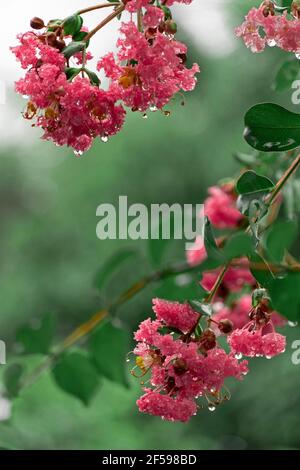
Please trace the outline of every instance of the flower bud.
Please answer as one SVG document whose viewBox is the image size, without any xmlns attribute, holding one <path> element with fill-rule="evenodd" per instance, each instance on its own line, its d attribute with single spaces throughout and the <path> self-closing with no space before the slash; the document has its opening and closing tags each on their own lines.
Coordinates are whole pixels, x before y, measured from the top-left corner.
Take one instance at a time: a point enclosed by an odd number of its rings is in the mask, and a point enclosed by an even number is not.
<svg viewBox="0 0 300 470">
<path fill-rule="evenodd" d="M 46 35 L 46 44 L 48 44 L 50 46 L 55 47 L 57 39 L 56 34 L 53 32 L 51 32 Z"/>
<path fill-rule="evenodd" d="M 170 20 L 165 21 L 165 32 L 169 34 L 176 34 L 177 30 L 177 25 L 173 20 L 169 19 Z"/>
<path fill-rule="evenodd" d="M 228 334 L 232 332 L 234 328 L 233 322 L 227 319 L 223 319 L 225 320 L 221 320 L 218 324 L 218 327 L 221 332 L 225 334 Z"/>
<path fill-rule="evenodd" d="M 200 351 L 205 353 L 206 352 L 212 349 L 216 346 L 216 336 L 212 329 L 208 329 L 204 331 L 203 332 L 200 337 L 199 340 Z"/>
<path fill-rule="evenodd" d="M 66 46 L 66 44 L 64 40 L 57 39 L 54 45 L 54 47 L 58 49 L 60 51 L 62 51 Z"/>
<path fill-rule="evenodd" d="M 264 16 L 267 17 L 270 15 L 273 16 L 275 15 L 275 7 L 273 2 L 269 0 L 265 0 L 262 5 L 262 11 Z"/>
<path fill-rule="evenodd" d="M 31 19 L 30 24 L 31 28 L 38 30 L 44 28 L 45 26 L 44 22 L 41 18 L 37 17 L 35 17 Z"/>
<path fill-rule="evenodd" d="M 186 361 L 182 358 L 177 358 L 174 363 L 173 365 L 175 373 L 179 375 L 183 375 L 187 370 L 188 369 Z"/>
<path fill-rule="evenodd" d="M 294 0 L 292 3 L 291 8 L 291 12 L 294 17 L 298 19 L 300 19 L 300 1 L 298 0 Z"/>
</svg>

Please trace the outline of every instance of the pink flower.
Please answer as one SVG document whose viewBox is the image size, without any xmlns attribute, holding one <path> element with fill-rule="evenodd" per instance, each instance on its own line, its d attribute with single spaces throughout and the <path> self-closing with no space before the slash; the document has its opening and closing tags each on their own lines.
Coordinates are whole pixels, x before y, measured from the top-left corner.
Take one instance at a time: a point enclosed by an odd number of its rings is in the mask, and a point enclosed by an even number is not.
<svg viewBox="0 0 300 470">
<path fill-rule="evenodd" d="M 47 112 L 38 118 L 37 125 L 45 130 L 43 138 L 47 140 L 52 140 L 58 145 L 67 145 L 73 147 L 76 152 L 86 152 L 91 146 L 94 138 L 98 136 L 104 138 L 113 135 L 119 131 L 124 121 L 125 113 L 124 109 L 120 106 L 116 106 L 116 97 L 110 92 L 105 91 L 91 85 L 88 79 L 77 77 L 73 82 L 69 83 L 64 90 L 64 94 L 60 99 L 58 111 L 54 105 L 53 114 L 47 116 Z"/>
<path fill-rule="evenodd" d="M 186 256 L 188 263 L 192 266 L 198 265 L 199 264 L 203 262 L 207 257 L 207 255 L 205 247 L 203 238 L 199 236 L 196 240 L 192 248 L 191 248 L 186 251 Z"/>
<path fill-rule="evenodd" d="M 65 58 L 56 48 L 46 45 L 43 41 L 41 36 L 30 31 L 23 34 L 18 35 L 17 37 L 20 43 L 19 45 L 11 48 L 11 50 L 21 64 L 22 68 L 27 69 L 30 67 L 37 67 L 38 64 L 48 64 L 55 65 L 61 70 L 63 70 L 65 63 Z"/>
<path fill-rule="evenodd" d="M 221 229 L 230 228 L 236 228 L 239 224 L 242 221 L 243 217 L 236 207 L 236 197 L 232 190 L 228 190 L 226 186 L 220 187 L 215 186 L 208 189 L 209 195 L 204 204 L 204 208 L 205 214 L 209 219 L 212 224 L 217 228 Z"/>
<path fill-rule="evenodd" d="M 183 399 L 177 398 L 173 398 L 167 395 L 163 395 L 157 392 L 147 391 L 137 402 L 140 411 L 146 413 L 156 416 L 161 416 L 163 419 L 171 421 L 180 421 L 185 422 L 189 420 L 192 416 L 196 414 L 197 410 L 197 406 L 193 400 Z"/>
<path fill-rule="evenodd" d="M 237 292 L 242 289 L 245 284 L 255 285 L 255 280 L 250 271 L 247 267 L 248 261 L 245 259 L 240 259 L 241 264 L 245 263 L 245 267 L 229 267 L 226 272 L 223 281 L 219 290 L 219 295 L 225 294 L 229 291 L 230 292 Z M 210 291 L 214 285 L 216 281 L 220 271 L 220 269 L 212 271 L 203 273 L 202 279 L 200 283 L 202 287 L 208 291 Z"/>
<path fill-rule="evenodd" d="M 244 23 L 235 30 L 237 37 L 241 37 L 244 41 L 246 46 L 253 52 L 260 52 L 264 50 L 266 45 L 275 46 L 287 51 L 296 53 L 300 51 L 300 26 L 299 19 L 297 18 L 288 19 L 285 11 L 283 14 L 277 15 L 266 12 L 264 4 L 259 8 L 252 8 L 246 16 Z"/>
<path fill-rule="evenodd" d="M 162 327 L 162 324 L 160 320 L 153 321 L 149 318 L 148 318 L 141 323 L 138 330 L 137 331 L 134 336 L 136 341 L 140 341 L 152 344 L 155 342 L 155 339 L 158 335 L 158 329 Z"/>
<path fill-rule="evenodd" d="M 233 353 L 251 357 L 260 356 L 265 356 L 269 358 L 280 354 L 285 351 L 286 343 L 285 337 L 273 331 L 269 333 L 264 333 L 265 328 L 253 329 L 253 322 L 250 322 L 247 328 L 237 329 L 228 337 L 228 342 Z"/>
<path fill-rule="evenodd" d="M 156 298 L 157 299 L 153 299 L 153 310 L 156 314 L 157 318 L 162 321 L 169 326 L 177 329 L 184 333 L 189 332 L 196 324 L 199 319 L 199 314 L 194 311 L 191 306 L 187 303 L 181 304 L 178 302 L 172 302 Z"/>
<path fill-rule="evenodd" d="M 126 4 L 126 8 L 129 12 L 133 13 L 142 8 L 143 7 L 147 7 L 145 8 L 149 9 L 149 4 L 154 3 L 150 0 L 125 0 L 124 3 Z M 187 5 L 191 4 L 193 0 L 164 0 L 163 5 L 167 6 L 171 6 L 175 3 L 180 3 L 187 4 Z"/>
<path fill-rule="evenodd" d="M 154 6 L 148 6 L 145 13 L 143 17 L 143 23 L 146 28 L 156 28 L 159 24 L 164 18 L 164 11 L 160 8 L 158 8 Z"/>
<path fill-rule="evenodd" d="M 117 43 L 118 49 L 118 62 L 114 62 L 111 53 L 98 62 L 98 70 L 103 69 L 111 80 L 111 89 L 114 93 L 118 94 L 125 104 L 134 110 L 145 111 L 149 108 L 154 109 L 162 109 L 179 90 L 190 91 L 194 89 L 196 82 L 195 74 L 199 71 L 198 65 L 194 64 L 192 68 L 188 69 L 184 66 L 183 58 L 187 51 L 186 46 L 157 31 L 151 41 L 148 41 L 144 34 L 138 31 L 134 22 L 123 23 L 120 30 L 122 34 Z M 129 65 L 122 66 L 123 61 Z"/>
</svg>

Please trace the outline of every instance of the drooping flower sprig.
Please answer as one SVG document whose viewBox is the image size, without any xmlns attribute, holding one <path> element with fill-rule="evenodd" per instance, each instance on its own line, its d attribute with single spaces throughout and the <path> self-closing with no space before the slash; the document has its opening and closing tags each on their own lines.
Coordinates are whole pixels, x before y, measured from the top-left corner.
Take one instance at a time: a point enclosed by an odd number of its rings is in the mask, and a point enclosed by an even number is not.
<svg viewBox="0 0 300 470">
<path fill-rule="evenodd" d="M 16 82 L 16 91 L 28 99 L 27 105 L 23 113 L 24 117 L 43 130 L 43 139 L 52 141 L 59 146 L 67 145 L 73 148 L 78 157 L 90 148 L 95 138 L 99 138 L 105 143 L 110 136 L 120 132 L 126 116 L 126 107 L 144 114 L 149 110 L 153 111 L 162 110 L 179 91 L 190 91 L 194 89 L 199 68 L 196 63 L 190 68 L 186 68 L 187 46 L 175 39 L 177 27 L 169 7 L 177 1 L 167 0 L 159 2 L 154 6 L 150 0 L 125 0 L 121 2 L 111 2 L 84 9 L 64 19 L 55 19 L 46 23 L 40 18 L 36 17 L 31 20 L 31 30 L 18 36 L 19 44 L 11 49 L 25 71 L 25 76 Z M 107 24 L 116 18 L 120 19 L 123 14 L 127 17 L 121 24 L 116 57 L 112 52 L 97 60 L 97 70 L 104 72 L 110 82 L 105 90 L 97 73 L 89 68 L 88 63 L 93 57 L 89 49 L 92 37 Z M 106 11 L 111 6 L 112 12 L 97 25 L 93 30 L 89 31 L 83 22 L 83 14 L 95 10 Z M 189 4 L 192 0 L 184 0 L 180 2 Z"/>
<path fill-rule="evenodd" d="M 207 294 L 204 304 L 193 302 L 178 303 L 160 299 L 153 299 L 153 309 L 156 316 L 155 320 L 148 319 L 141 323 L 135 337 L 137 345 L 133 353 L 137 355 L 136 365 L 132 371 L 133 375 L 143 378 L 142 383 L 145 393 L 137 402 L 140 411 L 154 415 L 170 421 L 188 421 L 205 402 L 212 411 L 225 400 L 229 400 L 230 394 L 224 383 L 226 378 L 233 377 L 239 380 L 248 373 L 248 364 L 246 360 L 238 361 L 244 357 L 264 357 L 271 358 L 284 352 L 286 347 L 286 338 L 275 330 L 275 326 L 282 327 L 287 321 L 279 314 L 270 308 L 268 296 L 264 289 L 260 289 L 250 270 L 250 261 L 246 258 L 235 259 L 235 264 L 203 272 L 200 283 Z M 226 183 L 209 189 L 209 195 L 204 204 L 205 215 L 209 217 L 215 229 L 227 230 L 227 234 L 244 228 L 246 219 L 237 208 L 237 196 L 233 183 Z M 194 246 L 187 253 L 188 263 L 192 266 L 200 266 L 208 258 L 203 238 L 198 238 Z M 223 335 L 227 336 L 228 351 L 217 341 Z M 217 245 L 222 245 L 224 236 L 217 239 Z M 144 377 L 151 370 L 151 374 L 145 383 Z"/>
</svg>

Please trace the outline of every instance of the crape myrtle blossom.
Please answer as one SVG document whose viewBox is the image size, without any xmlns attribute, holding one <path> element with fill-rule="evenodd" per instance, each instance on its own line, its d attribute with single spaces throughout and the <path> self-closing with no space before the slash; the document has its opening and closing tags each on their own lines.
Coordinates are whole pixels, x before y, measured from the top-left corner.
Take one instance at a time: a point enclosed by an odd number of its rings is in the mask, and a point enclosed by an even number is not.
<svg viewBox="0 0 300 470">
<path fill-rule="evenodd" d="M 268 0 L 263 2 L 259 8 L 253 8 L 248 12 L 242 25 L 236 28 L 236 35 L 244 40 L 245 45 L 253 52 L 262 52 L 267 45 L 272 46 L 276 46 L 286 51 L 296 53 L 300 53 L 300 4 L 296 1 L 292 3 L 292 16 L 289 18 L 286 11 L 276 14 L 274 2 Z"/>
<path fill-rule="evenodd" d="M 122 2 L 126 5 L 126 9 L 130 12 L 135 12 L 142 8 L 143 7 L 148 7 L 154 2 L 151 0 L 125 0 Z M 193 0 L 163 0 L 160 5 L 169 7 L 175 4 L 176 3 L 180 3 L 188 5 L 192 3 Z"/>
<path fill-rule="evenodd" d="M 205 214 L 209 219 L 213 226 L 219 229 L 229 229 L 238 227 L 245 217 L 238 211 L 236 206 L 237 196 L 231 183 L 227 184 L 224 184 L 220 186 L 213 186 L 208 189 L 208 196 L 204 203 L 204 210 Z"/>
<path fill-rule="evenodd" d="M 111 52 L 98 62 L 98 70 L 104 69 L 106 76 L 111 79 L 110 90 L 119 95 L 124 104 L 133 110 L 144 112 L 148 110 L 162 109 L 179 90 L 190 91 L 194 89 L 196 82 L 195 74 L 199 71 L 198 65 L 194 64 L 190 70 L 184 66 L 187 50 L 186 46 L 168 35 L 152 28 L 150 34 L 148 29 L 145 33 L 141 33 L 134 22 L 123 23 L 120 30 L 121 36 L 117 42 L 118 52 L 116 62 Z M 122 66 L 122 61 L 128 65 Z"/>
<path fill-rule="evenodd" d="M 168 7 L 177 2 L 166 0 L 154 6 L 148 0 L 128 0 L 119 5 L 108 18 L 108 22 L 118 16 L 118 7 L 121 11 L 125 8 L 131 12 L 130 21 L 121 23 L 120 35 L 117 41 L 118 53 L 116 59 L 111 52 L 98 60 L 98 71 L 103 69 L 110 82 L 108 89 L 102 89 L 100 79 L 96 73 L 86 68 L 93 56 L 88 47 L 93 35 L 97 32 L 97 27 L 89 33 L 80 14 L 75 14 L 72 21 L 79 24 L 79 29 L 75 31 L 64 25 L 69 20 L 53 20 L 46 24 L 37 16 L 30 21 L 32 30 L 18 36 L 19 44 L 11 49 L 26 75 L 16 82 L 16 91 L 29 99 L 22 116 L 33 121 L 31 125 L 43 129 L 43 139 L 52 141 L 59 146 L 67 145 L 74 148 L 74 153 L 78 156 L 90 148 L 95 138 L 99 138 L 104 141 L 121 130 L 126 114 L 125 105 L 133 111 L 161 110 L 178 92 L 193 90 L 196 84 L 196 75 L 200 70 L 196 63 L 190 68 L 185 67 L 187 47 L 175 39 L 177 26 Z M 177 3 L 190 4 L 190 0 Z"/>
<path fill-rule="evenodd" d="M 151 370 L 150 386 L 144 388 L 145 393 L 137 402 L 140 411 L 160 416 L 164 419 L 186 421 L 197 412 L 197 398 L 205 397 L 210 406 L 216 406 L 228 397 L 224 391 L 224 382 L 226 378 L 233 377 L 239 380 L 248 372 L 247 361 L 238 362 L 233 353 L 227 353 L 217 345 L 215 333 L 209 328 L 203 328 L 198 335 L 196 331 L 201 315 L 194 311 L 189 305 L 166 301 L 161 299 L 154 299 L 153 304 L 157 319 L 153 321 L 149 318 L 141 323 L 135 335 L 137 345 L 134 351 L 136 358 L 136 367 L 132 373 L 136 375 L 135 369 L 139 369 L 142 377 Z M 169 331 L 164 333 L 165 327 Z"/>
<path fill-rule="evenodd" d="M 243 355 L 251 357 L 264 356 L 268 358 L 281 354 L 285 351 L 286 343 L 286 338 L 275 331 L 270 312 L 261 305 L 252 309 L 250 313 L 250 321 L 242 328 L 236 328 L 228 338 L 228 342 L 233 352 L 238 355 Z"/>
</svg>

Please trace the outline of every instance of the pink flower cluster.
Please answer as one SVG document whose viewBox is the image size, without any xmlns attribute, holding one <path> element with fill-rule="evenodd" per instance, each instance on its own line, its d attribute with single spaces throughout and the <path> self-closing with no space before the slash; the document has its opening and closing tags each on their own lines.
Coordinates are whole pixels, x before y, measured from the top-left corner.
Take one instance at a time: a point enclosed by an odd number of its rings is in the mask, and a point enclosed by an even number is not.
<svg viewBox="0 0 300 470">
<path fill-rule="evenodd" d="M 108 90 L 100 89 L 100 81 L 96 74 L 86 68 L 87 61 L 93 58 L 86 45 L 84 52 L 74 51 L 71 57 L 77 67 L 70 66 L 70 58 L 65 56 L 65 50 L 72 40 L 70 36 L 65 36 L 63 26 L 58 25 L 49 29 L 40 18 L 35 18 L 31 21 L 32 27 L 43 31 L 31 31 L 18 36 L 19 45 L 11 48 L 22 68 L 26 70 L 25 76 L 16 82 L 16 91 L 22 95 L 28 97 L 28 106 L 23 114 L 25 118 L 33 120 L 33 125 L 43 129 L 43 139 L 51 140 L 58 146 L 72 146 L 78 156 L 90 148 L 95 138 L 100 137 L 102 141 L 107 141 L 109 137 L 119 132 L 123 125 L 126 113 L 124 106 L 128 106 L 134 111 L 160 110 L 180 91 L 192 91 L 196 84 L 196 76 L 200 69 L 196 63 L 189 69 L 185 66 L 187 47 L 174 39 L 177 28 L 174 22 L 162 7 L 152 6 L 148 0 L 127 0 L 126 7 L 132 14 L 138 10 L 137 26 L 133 21 L 133 14 L 130 21 L 121 24 L 120 36 L 117 42 L 118 53 L 116 58 L 110 53 L 98 61 L 97 70 L 103 70 L 110 82 Z M 175 1 L 167 0 L 164 5 L 172 5 Z M 81 33 L 86 32 L 86 27 L 82 27 Z M 180 3 L 190 3 L 190 0 L 185 0 Z"/>
<path fill-rule="evenodd" d="M 134 22 L 124 23 L 120 29 L 121 35 L 117 43 L 118 49 L 117 62 L 111 53 L 101 59 L 98 64 L 98 70 L 104 69 L 106 76 L 112 80 L 110 88 L 112 92 L 118 94 L 124 103 L 133 110 L 144 112 L 148 109 L 154 110 L 163 108 L 179 90 L 190 91 L 194 89 L 196 82 L 195 75 L 200 69 L 195 63 L 191 69 L 186 68 L 184 64 L 187 49 L 185 45 L 177 41 L 173 37 L 156 29 L 161 20 L 161 10 L 155 7 L 151 7 L 144 16 L 144 23 L 151 26 L 151 34 L 148 29 L 145 33 L 140 33 Z M 121 66 L 122 61 L 128 65 Z"/>
<path fill-rule="evenodd" d="M 76 77 L 72 82 L 68 81 L 65 73 L 66 59 L 57 49 L 43 43 L 38 35 L 32 32 L 19 36 L 20 45 L 11 49 L 21 63 L 22 68 L 28 69 L 24 77 L 16 83 L 16 91 L 22 95 L 30 98 L 24 116 L 28 119 L 35 119 L 35 125 L 43 129 L 43 139 L 52 141 L 58 146 L 67 145 L 72 147 L 80 154 L 90 148 L 95 137 L 104 139 L 118 132 L 121 128 L 124 121 L 125 112 L 122 106 L 116 104 L 117 96 L 111 91 L 106 91 L 91 84 L 88 78 Z"/>
<path fill-rule="evenodd" d="M 275 14 L 273 1 L 266 1 L 258 8 L 252 8 L 246 16 L 243 24 L 236 29 L 236 35 L 244 40 L 246 46 L 253 52 L 260 52 L 264 50 L 267 45 L 272 46 L 276 46 L 286 51 L 296 53 L 300 53 L 300 24 L 298 16 L 289 18 L 285 12 L 282 14 Z"/>
<path fill-rule="evenodd" d="M 172 421 L 177 420 L 186 421 L 197 412 L 197 399 L 204 396 L 208 402 L 209 406 L 215 406 L 227 398 L 222 389 L 226 378 L 233 377 L 239 380 L 248 370 L 246 361 L 239 362 L 232 353 L 228 354 L 217 345 L 214 332 L 209 328 L 202 329 L 201 334 L 196 334 L 196 328 L 201 316 L 188 305 L 156 299 L 153 302 L 157 319 L 152 321 L 150 318 L 141 323 L 138 330 L 135 334 L 135 338 L 138 343 L 134 351 L 137 356 L 135 365 L 142 371 L 142 376 L 151 370 L 150 386 L 144 389 L 145 393 L 137 402 L 139 410 Z M 164 333 L 162 328 L 167 328 L 169 332 Z"/>
</svg>

